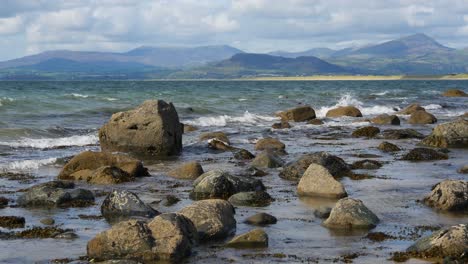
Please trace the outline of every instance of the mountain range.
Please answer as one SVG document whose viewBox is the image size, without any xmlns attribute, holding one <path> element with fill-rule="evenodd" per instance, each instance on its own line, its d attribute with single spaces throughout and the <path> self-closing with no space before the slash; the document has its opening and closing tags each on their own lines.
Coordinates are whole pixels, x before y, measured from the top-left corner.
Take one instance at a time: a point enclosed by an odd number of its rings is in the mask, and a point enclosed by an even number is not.
<svg viewBox="0 0 468 264">
<path fill-rule="evenodd" d="M 0 62 L 0 78 L 9 80 L 24 79 L 143 79 L 166 78 L 170 79 L 187 78 L 237 78 L 261 76 L 293 76 L 347 74 L 406 75 L 429 75 L 463 73 L 468 72 L 468 48 L 459 50 L 447 47 L 424 34 L 416 34 L 372 45 L 336 50 L 325 48 L 314 48 L 300 52 L 277 51 L 263 54 L 245 52 L 227 45 L 192 47 L 157 47 L 143 46 L 123 53 L 107 52 L 89 52 L 60 50 L 48 51 L 7 61 Z"/>
</svg>

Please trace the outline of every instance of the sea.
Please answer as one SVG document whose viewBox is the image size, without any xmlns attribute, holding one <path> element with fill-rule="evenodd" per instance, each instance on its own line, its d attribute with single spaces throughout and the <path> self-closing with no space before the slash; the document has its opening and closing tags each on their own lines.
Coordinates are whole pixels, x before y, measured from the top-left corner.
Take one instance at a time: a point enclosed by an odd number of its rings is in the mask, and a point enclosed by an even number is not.
<svg viewBox="0 0 468 264">
<path fill-rule="evenodd" d="M 285 162 L 291 161 L 302 154 L 318 151 L 326 151 L 339 156 L 349 163 L 361 159 L 367 155 L 384 163 L 382 168 L 372 173 L 376 178 L 358 181 L 347 179 L 343 182 L 351 196 L 359 198 L 382 219 L 382 223 L 375 230 L 405 237 L 378 243 L 364 238 L 365 234 L 336 234 L 321 226 L 321 220 L 312 214 L 320 206 L 331 205 L 335 202 L 299 198 L 295 194 L 295 185 L 279 178 L 277 169 L 272 169 L 263 180 L 275 202 L 267 208 L 237 208 L 238 233 L 251 228 L 243 222 L 243 218 L 255 212 L 268 212 L 278 217 L 278 224 L 265 229 L 270 237 L 270 247 L 264 251 L 239 251 L 213 246 L 202 246 L 187 262 L 223 263 L 233 261 L 248 263 L 270 262 L 287 263 L 314 261 L 326 263 L 341 259 L 346 254 L 357 253 L 357 263 L 387 263 L 392 252 L 403 250 L 415 241 L 404 236 L 406 231 L 416 233 L 415 238 L 429 233 L 419 226 L 443 226 L 468 222 L 468 216 L 450 215 L 435 212 L 418 202 L 430 189 L 432 185 L 446 178 L 467 179 L 456 170 L 468 162 L 468 152 L 464 150 L 450 150 L 450 160 L 415 164 L 400 160 L 400 154 L 385 154 L 375 149 L 382 139 L 354 139 L 349 136 L 353 129 L 369 124 L 368 119 L 380 114 L 393 114 L 412 103 L 418 103 L 438 118 L 437 124 L 452 120 L 468 112 L 468 98 L 442 97 L 443 91 L 454 88 L 468 91 L 468 81 L 458 80 L 330 81 L 201 81 L 16 81 L 0 82 L 0 173 L 11 172 L 32 175 L 28 181 L 17 181 L 0 178 L 0 194 L 9 198 L 13 204 L 18 195 L 17 190 L 42 182 L 55 179 L 62 166 L 70 157 L 86 150 L 99 151 L 98 130 L 114 113 L 134 108 L 146 100 L 159 99 L 174 103 L 181 122 L 195 126 L 199 130 L 183 135 L 184 148 L 181 156 L 168 160 L 144 160 L 153 176 L 138 182 L 110 188 L 126 188 L 137 191 L 146 202 L 154 202 L 156 208 L 163 212 L 175 211 L 191 203 L 187 193 L 191 187 L 190 183 L 180 183 L 182 187 L 172 187 L 181 180 L 170 179 L 164 172 L 181 162 L 198 159 L 206 170 L 219 168 L 239 172 L 245 165 L 232 160 L 232 154 L 211 152 L 198 138 L 201 132 L 222 131 L 227 133 L 233 145 L 254 151 L 254 142 L 263 137 L 270 136 L 278 138 L 286 144 Z M 99 198 L 96 206 L 86 209 L 31 210 L 12 207 L 0 209 L 0 215 L 23 215 L 29 227 L 40 225 L 40 218 L 53 217 L 59 226 L 74 229 L 80 238 L 71 241 L 43 240 L 0 240 L 0 263 L 46 263 L 53 259 L 76 258 L 86 255 L 86 242 L 96 234 L 110 227 L 104 220 L 83 220 L 77 216 L 83 214 L 99 215 Z M 270 126 L 279 120 L 275 112 L 302 105 L 310 105 L 324 124 L 319 126 L 293 122 L 291 129 L 275 130 Z M 334 107 L 352 105 L 361 109 L 364 118 L 325 118 L 326 112 Z M 172 208 L 158 207 L 157 201 L 169 193 L 177 195 L 183 200 Z M 436 124 L 414 126 L 406 123 L 407 116 L 400 116 L 403 124 L 397 128 L 413 128 L 427 136 Z M 416 146 L 417 139 L 390 141 L 401 146 L 404 152 Z M 422 260 L 412 260 L 408 263 L 427 263 Z M 83 185 L 96 191 L 101 187 Z M 384 125 L 381 129 L 396 128 Z"/>
</svg>

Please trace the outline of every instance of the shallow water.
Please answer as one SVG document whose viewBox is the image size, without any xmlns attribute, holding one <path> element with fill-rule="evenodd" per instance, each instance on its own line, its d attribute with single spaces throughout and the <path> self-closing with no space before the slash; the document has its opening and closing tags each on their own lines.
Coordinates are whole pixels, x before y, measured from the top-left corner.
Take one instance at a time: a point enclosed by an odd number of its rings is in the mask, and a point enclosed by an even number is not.
<svg viewBox="0 0 468 264">
<path fill-rule="evenodd" d="M 380 217 L 381 222 L 374 230 L 403 238 L 376 242 L 363 238 L 367 233 L 337 233 L 321 226 L 322 221 L 312 214 L 321 205 L 333 205 L 335 201 L 331 200 L 297 198 L 295 190 L 296 184 L 278 178 L 279 169 L 271 169 L 268 176 L 261 178 L 276 201 L 266 208 L 238 207 L 236 213 L 238 234 L 252 229 L 242 221 L 256 212 L 269 212 L 279 219 L 277 224 L 264 228 L 270 239 L 270 247 L 264 250 L 238 250 L 221 248 L 222 243 L 200 246 L 187 262 L 223 263 L 233 260 L 243 263 L 271 262 L 288 263 L 314 261 L 329 263 L 348 253 L 359 253 L 356 263 L 386 263 L 392 252 L 406 249 L 417 237 L 409 239 L 406 233 L 415 231 L 417 226 L 445 226 L 468 222 L 467 216 L 438 213 L 417 202 L 429 192 L 432 185 L 444 179 L 467 179 L 455 171 L 468 161 L 468 150 L 451 150 L 447 161 L 412 163 L 398 159 L 401 155 L 414 147 L 418 140 L 389 140 L 405 150 L 394 155 L 383 153 L 376 148 L 382 139 L 354 139 L 349 136 L 356 127 L 368 124 L 364 119 L 383 113 L 390 113 L 413 102 L 418 102 L 439 119 L 440 124 L 468 111 L 466 98 L 446 98 L 439 96 L 443 90 L 456 87 L 468 90 L 468 81 L 335 81 L 319 82 L 189 81 L 152 82 L 0 82 L 0 170 L 32 173 L 35 179 L 29 182 L 10 181 L 0 178 L 0 193 L 14 200 L 17 196 L 16 190 L 56 178 L 61 166 L 56 160 L 76 154 L 86 149 L 97 150 L 97 129 L 115 112 L 135 107 L 146 99 L 163 99 L 174 103 L 183 122 L 198 126 L 200 130 L 184 135 L 184 152 L 178 159 L 162 161 L 153 160 L 145 161 L 153 176 L 131 183 L 115 186 L 89 186 L 82 183 L 78 185 L 94 190 L 121 188 L 133 190 L 146 202 L 157 202 L 172 193 L 183 200 L 170 208 L 153 203 L 160 212 L 173 212 L 191 203 L 188 197 L 191 182 L 169 178 L 164 173 L 181 161 L 196 160 L 201 162 L 205 170 L 220 168 L 239 174 L 246 165 L 233 160 L 231 153 L 219 153 L 208 150 L 203 143 L 198 143 L 198 137 L 201 132 L 220 130 L 227 132 L 233 145 L 252 151 L 256 140 L 266 136 L 277 137 L 286 144 L 286 161 L 293 160 L 305 152 L 326 151 L 339 156 L 349 163 L 360 159 L 355 154 L 375 154 L 385 165 L 378 170 L 366 172 L 378 178 L 357 181 L 346 178 L 342 180 L 350 197 L 359 198 Z M 40 225 L 39 219 L 52 216 L 61 227 L 74 229 L 80 238 L 70 241 L 49 239 L 43 240 L 0 240 L 0 262 L 12 263 L 46 261 L 58 258 L 76 258 L 86 254 L 86 243 L 97 233 L 110 227 L 104 220 L 82 220 L 78 214 L 99 215 L 99 205 L 104 197 L 99 197 L 94 207 L 73 209 L 35 210 L 16 208 L 0 209 L 0 215 L 23 215 L 29 227 Z M 365 116 L 358 122 L 351 118 L 328 120 L 321 126 L 294 124 L 291 130 L 270 130 L 271 124 L 277 121 L 273 113 L 299 104 L 311 104 L 320 118 L 333 106 L 352 104 L 358 106 Z M 403 121 L 401 128 L 412 127 L 424 134 L 429 134 L 434 125 L 410 126 Z M 407 263 L 426 263 L 415 259 Z M 273 255 L 279 253 L 287 255 L 282 258 Z M 431 233 L 420 231 L 417 236 Z M 396 128 L 382 125 L 381 129 Z"/>
</svg>

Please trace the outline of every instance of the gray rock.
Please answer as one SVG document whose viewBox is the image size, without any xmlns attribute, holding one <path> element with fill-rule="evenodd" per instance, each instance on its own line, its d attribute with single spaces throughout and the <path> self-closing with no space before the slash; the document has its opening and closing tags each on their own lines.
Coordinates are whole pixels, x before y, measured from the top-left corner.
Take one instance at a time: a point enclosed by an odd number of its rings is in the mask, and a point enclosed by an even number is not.
<svg viewBox="0 0 468 264">
<path fill-rule="evenodd" d="M 252 191 L 260 191 L 266 189 L 260 180 L 239 176 L 234 176 L 221 170 L 214 170 L 205 173 L 196 179 L 193 184 L 193 189 L 190 194 L 190 198 L 197 200 L 215 198 L 228 199 L 232 195 L 239 192 Z"/>
<path fill-rule="evenodd" d="M 440 210 L 449 211 L 468 211 L 468 181 L 456 180 L 445 180 L 433 186 L 431 193 L 424 198 L 424 202 L 429 206 L 436 208 Z"/>
<path fill-rule="evenodd" d="M 295 181 L 299 181 L 302 176 L 308 167 L 312 164 L 318 164 L 324 166 L 335 177 L 339 177 L 348 175 L 351 171 L 349 167 L 342 159 L 338 157 L 325 152 L 315 152 L 317 153 L 306 154 L 300 157 L 300 158 L 293 162 L 288 163 L 280 173 L 279 176 L 284 179 Z"/>
<path fill-rule="evenodd" d="M 129 191 L 123 190 L 113 190 L 105 199 L 101 207 L 101 212 L 103 216 L 107 221 L 112 222 L 116 222 L 120 221 L 127 220 L 134 217 L 151 218 L 156 216 L 160 213 L 154 209 L 140 200 L 136 194 Z"/>
<path fill-rule="evenodd" d="M 235 211 L 233 206 L 227 201 L 219 199 L 209 199 L 195 202 L 192 204 L 180 210 L 179 213 L 191 220 L 196 227 L 200 241 L 206 241 L 216 239 L 223 239 L 233 234 L 236 229 L 236 221 L 234 217 Z"/>
<path fill-rule="evenodd" d="M 94 200 L 94 196 L 91 191 L 83 189 L 73 189 L 75 185 L 71 182 L 61 181 L 52 181 L 33 186 L 18 198 L 17 203 L 19 207 L 40 207 L 44 206 L 48 207 L 52 206 L 65 207 L 72 207 L 77 206 L 79 207 L 93 204 Z"/>
<path fill-rule="evenodd" d="M 248 206 L 261 207 L 270 205 L 270 204 L 273 200 L 273 199 L 267 192 L 263 191 L 256 191 L 254 192 L 240 192 L 235 194 L 231 196 L 228 200 L 231 204 L 238 206 Z"/>
<path fill-rule="evenodd" d="M 329 217 L 324 221 L 323 225 L 329 228 L 336 229 L 367 229 L 374 228 L 378 223 L 380 221 L 378 217 L 364 205 L 362 201 L 360 200 L 349 198 L 340 199 L 332 210 Z"/>
<path fill-rule="evenodd" d="M 135 109 L 124 112 L 120 112 L 112 115 L 111 119 L 99 131 L 99 138 L 102 151 L 110 152 L 115 151 L 136 153 L 140 155 L 163 156 L 178 155 L 182 150 L 182 141 L 183 127 L 179 120 L 177 112 L 172 103 L 167 103 L 161 100 L 148 100 Z"/>
<path fill-rule="evenodd" d="M 326 168 L 321 165 L 317 164 L 311 164 L 305 172 L 301 178 L 297 187 L 298 195 L 305 196 L 316 196 L 323 197 L 340 198 L 348 196 L 343 185 L 334 178 Z"/>
<path fill-rule="evenodd" d="M 239 248 L 239 249 L 258 248 L 264 248 L 268 247 L 268 235 L 261 229 L 257 228 L 257 229 L 252 230 L 244 234 L 239 235 L 235 237 L 230 241 L 226 244 L 226 247 Z"/>
<path fill-rule="evenodd" d="M 422 140 L 421 144 L 434 147 L 447 148 L 468 148 L 468 120 L 462 118 L 458 119 L 458 120 L 438 125 L 435 127 L 430 135 Z"/>
<path fill-rule="evenodd" d="M 245 223 L 253 225 L 263 226 L 265 225 L 276 224 L 277 222 L 277 218 L 269 214 L 265 213 L 259 213 L 248 217 L 245 221 Z"/>
<path fill-rule="evenodd" d="M 264 151 L 260 153 L 259 153 L 252 162 L 251 165 L 255 167 L 262 168 L 275 168 L 283 166 L 284 162 L 283 161 L 276 153 L 269 151 Z"/>
</svg>

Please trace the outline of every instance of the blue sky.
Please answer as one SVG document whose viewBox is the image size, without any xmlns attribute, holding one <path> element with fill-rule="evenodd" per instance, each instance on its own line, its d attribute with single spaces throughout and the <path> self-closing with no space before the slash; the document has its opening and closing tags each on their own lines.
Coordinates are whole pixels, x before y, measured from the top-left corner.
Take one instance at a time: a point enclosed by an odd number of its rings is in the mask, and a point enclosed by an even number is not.
<svg viewBox="0 0 468 264">
<path fill-rule="evenodd" d="M 4 60 L 55 49 L 111 51 L 125 51 L 141 45 L 164 46 L 186 46 L 226 44 L 251 52 L 263 52 L 277 50 L 299 51 L 315 47 L 342 48 L 380 42 L 415 33 L 425 33 L 447 46 L 462 48 L 468 46 L 468 0 L 438 0 L 434 1 L 406 0 L 239 0 L 2 0 L 0 10 L 0 60 Z"/>
</svg>

